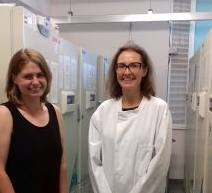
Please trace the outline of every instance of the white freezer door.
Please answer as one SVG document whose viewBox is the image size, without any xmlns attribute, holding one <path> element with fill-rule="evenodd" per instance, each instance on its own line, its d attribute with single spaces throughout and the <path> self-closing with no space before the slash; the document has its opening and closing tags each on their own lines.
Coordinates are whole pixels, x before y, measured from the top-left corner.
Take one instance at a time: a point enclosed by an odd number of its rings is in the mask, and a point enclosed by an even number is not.
<svg viewBox="0 0 212 193">
<path fill-rule="evenodd" d="M 7 100 L 5 92 L 6 80 L 6 73 L 8 69 L 9 62 L 12 55 L 12 49 L 11 32 L 12 34 L 11 25 L 11 15 L 12 7 L 10 6 L 0 6 L 0 27 L 1 25 L 0 40 L 1 44 L 0 49 L 0 64 L 1 68 L 0 73 L 0 103 L 2 103 L 6 101 Z"/>
<path fill-rule="evenodd" d="M 93 107 L 94 102 L 96 104 L 96 90 L 97 84 L 96 86 L 97 70 L 97 56 L 94 54 L 87 51 L 83 49 L 81 49 L 80 54 L 80 65 L 79 63 L 80 69 L 80 86 L 79 84 L 80 92 L 79 98 L 80 100 L 80 117 L 79 138 L 79 146 L 78 173 L 78 181 L 79 183 L 87 179 L 88 177 L 88 135 L 89 125 L 90 119 L 96 108 L 96 105 Z M 89 97 L 91 104 L 87 105 L 90 108 L 86 108 L 86 102 L 88 103 L 88 99 L 85 97 Z M 85 93 L 90 93 L 90 96 L 89 94 Z"/>
<path fill-rule="evenodd" d="M 68 192 L 70 192 L 76 187 L 77 183 L 77 170 L 78 148 L 78 130 L 79 126 L 78 119 L 78 103 L 79 103 L 78 99 L 79 95 L 78 78 L 78 56 L 79 52 L 78 47 L 74 45 L 70 42 L 60 37 L 58 53 L 59 55 L 59 85 L 60 101 L 62 101 L 62 93 L 68 93 L 74 96 L 71 112 L 63 114 L 64 136 L 65 154 L 67 163 L 68 179 Z M 63 105 L 59 103 L 60 107 Z"/>
</svg>

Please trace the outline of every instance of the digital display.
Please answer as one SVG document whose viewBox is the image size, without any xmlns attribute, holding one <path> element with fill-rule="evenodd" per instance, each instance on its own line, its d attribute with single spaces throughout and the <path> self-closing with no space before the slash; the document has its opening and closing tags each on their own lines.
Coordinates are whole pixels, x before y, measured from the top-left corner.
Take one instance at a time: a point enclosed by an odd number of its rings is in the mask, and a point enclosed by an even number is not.
<svg viewBox="0 0 212 193">
<path fill-rule="evenodd" d="M 90 101 L 95 101 L 95 94 L 91 94 L 90 97 Z"/>
<path fill-rule="evenodd" d="M 74 96 L 68 95 L 67 98 L 67 104 L 74 104 L 75 100 L 74 101 Z"/>
</svg>

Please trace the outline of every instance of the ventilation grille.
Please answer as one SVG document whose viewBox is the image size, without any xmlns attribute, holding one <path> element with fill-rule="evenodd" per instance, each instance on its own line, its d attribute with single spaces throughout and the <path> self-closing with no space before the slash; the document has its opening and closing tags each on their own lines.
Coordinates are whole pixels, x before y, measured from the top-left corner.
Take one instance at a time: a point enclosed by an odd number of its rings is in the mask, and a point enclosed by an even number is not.
<svg viewBox="0 0 212 193">
<path fill-rule="evenodd" d="M 175 48 L 176 53 L 170 53 L 169 62 L 169 76 L 168 101 L 170 110 L 172 114 L 173 124 L 174 128 L 185 128 L 186 122 L 186 98 L 187 88 L 188 70 L 189 44 L 190 22 L 172 22 L 170 41 L 170 47 Z M 174 0 L 173 5 L 173 12 L 190 12 L 190 0 Z"/>
</svg>

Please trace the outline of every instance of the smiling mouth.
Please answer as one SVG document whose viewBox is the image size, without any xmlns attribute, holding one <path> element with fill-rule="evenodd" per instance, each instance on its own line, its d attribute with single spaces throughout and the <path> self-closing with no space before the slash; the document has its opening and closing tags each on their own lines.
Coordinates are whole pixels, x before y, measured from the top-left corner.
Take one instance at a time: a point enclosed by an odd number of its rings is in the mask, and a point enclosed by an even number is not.
<svg viewBox="0 0 212 193">
<path fill-rule="evenodd" d="M 129 78 L 122 78 L 122 81 L 126 81 L 127 82 L 135 80 L 135 78 L 131 78 L 133 77 Z"/>
<path fill-rule="evenodd" d="M 29 90 L 33 92 L 38 92 L 43 90 L 42 87 L 38 87 L 40 88 L 30 88 Z"/>
</svg>

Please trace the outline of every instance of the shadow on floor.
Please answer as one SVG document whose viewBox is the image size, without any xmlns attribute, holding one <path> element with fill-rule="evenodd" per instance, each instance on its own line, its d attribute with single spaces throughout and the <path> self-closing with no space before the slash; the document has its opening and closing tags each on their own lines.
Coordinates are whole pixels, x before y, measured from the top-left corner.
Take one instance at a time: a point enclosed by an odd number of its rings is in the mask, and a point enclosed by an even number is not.
<svg viewBox="0 0 212 193">
<path fill-rule="evenodd" d="M 184 185 L 184 181 L 183 180 L 175 179 L 169 179 L 168 182 L 168 192 L 166 193 L 185 193 Z"/>
</svg>

